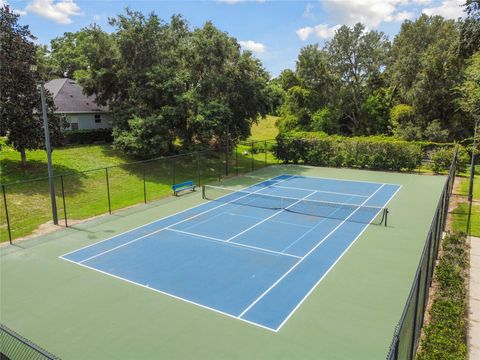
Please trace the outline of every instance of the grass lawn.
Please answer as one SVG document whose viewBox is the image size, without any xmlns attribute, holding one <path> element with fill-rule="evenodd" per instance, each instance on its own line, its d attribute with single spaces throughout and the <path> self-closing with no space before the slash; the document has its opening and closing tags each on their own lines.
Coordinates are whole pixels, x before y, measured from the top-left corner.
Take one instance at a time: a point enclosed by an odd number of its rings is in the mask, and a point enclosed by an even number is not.
<svg viewBox="0 0 480 360">
<path fill-rule="evenodd" d="M 462 196 L 462 201 L 466 202 L 459 203 L 457 208 L 452 212 L 453 218 L 452 228 L 456 231 L 465 232 L 467 228 L 469 205 L 465 197 L 468 195 L 469 181 L 468 174 L 467 176 L 459 178 L 461 182 L 458 188 L 458 194 Z M 473 202 L 471 220 L 471 235 L 480 237 L 480 204 Z M 474 181 L 473 196 L 475 200 L 480 200 L 480 176 L 476 174 Z"/>
<path fill-rule="evenodd" d="M 258 124 L 254 124 L 251 129 L 251 137 L 247 140 L 253 141 L 264 140 L 268 140 L 275 139 L 278 133 L 278 130 L 274 123 L 279 119 L 275 116 L 267 115 L 265 119 L 259 119 Z"/>
<path fill-rule="evenodd" d="M 56 149 L 52 154 L 54 175 L 64 175 L 63 180 L 68 220 L 79 220 L 108 212 L 108 199 L 105 167 L 114 166 L 108 170 L 110 197 L 111 211 L 144 202 L 144 178 L 147 202 L 171 195 L 171 184 L 189 180 L 193 180 L 201 184 L 218 181 L 220 174 L 225 174 L 224 152 L 215 152 L 203 153 L 198 159 L 192 155 L 181 156 L 175 160 L 163 159 L 137 164 L 126 164 L 135 160 L 114 150 L 111 145 L 84 145 Z M 51 207 L 49 195 L 49 185 L 47 179 L 46 152 L 41 150 L 27 152 L 28 165 L 24 170 L 20 165 L 20 154 L 12 149 L 4 146 L 0 155 L 0 162 L 2 171 L 0 180 L 2 184 L 10 184 L 5 187 L 10 221 L 13 239 L 29 234 L 43 224 L 51 220 Z M 256 145 L 252 159 L 250 147 L 238 147 L 238 156 L 233 152 L 230 159 L 230 174 L 243 173 L 265 166 L 265 159 L 270 163 L 276 163 L 271 152 L 265 156 L 263 142 Z M 7 241 L 8 237 L 3 200 L 0 206 L 0 241 Z M 55 183 L 57 204 L 60 218 L 64 218 L 64 211 L 60 178 L 56 178 Z M 16 181 L 32 180 L 30 182 L 15 185 Z M 234 166 L 238 162 L 237 170 Z"/>
</svg>

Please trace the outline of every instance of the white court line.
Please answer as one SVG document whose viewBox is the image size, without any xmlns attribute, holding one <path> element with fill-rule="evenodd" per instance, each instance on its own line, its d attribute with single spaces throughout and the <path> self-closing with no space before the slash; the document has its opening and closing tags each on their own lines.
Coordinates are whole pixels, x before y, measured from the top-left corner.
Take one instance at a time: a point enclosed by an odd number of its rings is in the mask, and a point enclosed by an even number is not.
<svg viewBox="0 0 480 360">
<path fill-rule="evenodd" d="M 341 226 L 352 216 L 360 209 L 360 207 L 355 210 L 346 218 L 330 232 L 315 246 L 311 250 L 305 254 L 303 258 L 294 265 L 283 275 L 273 284 L 265 291 L 253 302 L 238 316 L 241 317 L 276 286 L 291 272 L 314 251 Z M 360 206 L 362 206 L 376 194 L 386 184 L 382 184 L 379 188 L 366 199 Z"/>
<path fill-rule="evenodd" d="M 302 304 L 307 298 L 315 289 L 319 284 L 327 275 L 333 268 L 338 262 L 368 228 L 366 225 L 362 230 L 346 249 L 342 253 L 316 283 L 307 293 L 277 328 L 276 331 L 278 332 L 294 313 Z M 385 208 L 388 204 L 395 196 L 401 188 L 400 185 L 396 191 L 395 191 L 384 205 Z M 375 216 L 379 215 L 377 213 Z"/>
<path fill-rule="evenodd" d="M 237 247 L 243 247 L 251 250 L 255 250 L 258 252 L 263 252 L 290 257 L 301 259 L 302 257 L 284 252 L 280 252 L 268 249 L 253 246 L 235 242 L 227 242 L 223 239 L 216 238 L 180 230 L 168 228 L 166 230 L 183 234 L 192 236 L 193 237 L 198 237 L 222 243 L 227 245 L 231 245 Z"/>
<path fill-rule="evenodd" d="M 183 301 L 187 303 L 195 305 L 200 307 L 229 317 L 235 319 L 242 321 L 251 325 L 271 331 L 276 332 L 276 330 L 268 327 L 239 317 L 205 305 L 183 298 L 151 287 L 147 285 L 136 282 L 95 268 L 84 264 L 82 264 L 66 258 L 63 258 L 64 260 L 69 262 L 86 268 L 123 281 L 157 292 L 175 299 Z"/>
<path fill-rule="evenodd" d="M 306 188 L 302 188 L 286 186 L 274 186 L 274 188 L 279 188 L 290 189 L 308 191 L 315 191 L 321 193 L 325 193 L 342 195 L 349 196 L 366 198 L 369 196 L 365 195 L 360 195 L 348 193 L 337 192 L 322 190 L 318 190 Z"/>
<path fill-rule="evenodd" d="M 244 230 L 240 232 L 226 240 L 226 242 L 229 242 L 235 238 L 254 228 L 259 225 L 265 222 L 284 211 L 300 202 L 307 199 L 310 196 L 316 193 L 314 190 L 313 192 L 291 204 L 283 209 L 280 210 L 276 212 L 272 215 L 258 222 Z"/>
<path fill-rule="evenodd" d="M 155 234 L 170 228 L 179 224 L 190 220 L 209 212 L 226 205 L 232 202 L 257 192 L 265 188 L 267 188 L 272 185 L 261 188 L 255 191 L 241 197 L 235 199 L 228 202 L 223 203 L 215 207 L 211 208 L 182 220 L 144 235 L 117 246 L 104 251 L 97 254 L 89 257 L 78 262 L 82 263 L 105 254 L 123 247 L 140 240 L 151 235 Z M 278 182 L 286 181 L 287 179 L 282 180 Z"/>
<path fill-rule="evenodd" d="M 71 251 L 59 256 L 59 258 L 65 258 L 63 257 L 78 251 L 94 246 L 98 244 L 112 239 L 134 231 L 153 224 L 157 222 L 163 221 L 167 219 L 178 215 L 191 210 L 205 205 L 205 201 L 195 206 L 191 207 L 184 210 L 179 211 L 172 214 L 164 217 L 136 227 L 115 235 L 111 236 L 107 238 L 94 243 L 79 248 L 75 250 Z M 245 187 L 245 188 L 239 190 L 239 191 L 247 189 L 261 184 L 267 181 L 275 181 L 275 179 L 281 176 L 285 176 L 286 174 L 282 174 L 273 178 L 264 180 Z M 288 180 L 288 179 L 296 177 L 296 175 L 287 175 L 289 177 L 285 179 L 278 181 L 278 183 Z M 266 187 L 274 186 L 272 185 Z M 226 196 L 231 194 L 227 194 Z"/>
<path fill-rule="evenodd" d="M 319 177 L 304 175 L 295 175 L 293 176 L 299 179 L 304 178 L 316 179 L 331 180 L 335 180 L 343 182 L 348 182 L 363 183 L 381 185 L 388 185 L 401 186 L 400 184 L 388 183 L 381 183 L 369 181 L 361 180 L 355 180 L 345 179 L 335 178 Z"/>
</svg>

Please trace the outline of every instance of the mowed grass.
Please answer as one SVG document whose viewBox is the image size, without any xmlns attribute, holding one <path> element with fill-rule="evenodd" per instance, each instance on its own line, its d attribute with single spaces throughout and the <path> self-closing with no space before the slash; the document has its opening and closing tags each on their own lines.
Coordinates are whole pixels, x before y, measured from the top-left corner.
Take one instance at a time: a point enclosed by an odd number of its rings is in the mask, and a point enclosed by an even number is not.
<svg viewBox="0 0 480 360">
<path fill-rule="evenodd" d="M 275 124 L 278 119 L 279 118 L 275 116 L 268 115 L 263 119 L 259 119 L 257 124 L 254 124 L 251 129 L 251 135 L 249 139 L 250 141 L 269 140 L 274 139 L 278 134 L 278 130 Z"/>
<path fill-rule="evenodd" d="M 107 186 L 107 171 L 110 196 L 110 207 L 113 211 L 129 206 L 162 198 L 171 195 L 171 185 L 192 179 L 198 184 L 212 183 L 225 176 L 225 155 L 223 151 L 212 151 L 195 155 L 184 155 L 171 159 L 163 159 L 131 164 L 136 160 L 113 149 L 110 144 L 75 146 L 55 149 L 52 154 L 55 181 L 56 199 L 61 224 L 65 214 L 62 193 L 62 178 L 67 219 L 71 222 L 107 213 L 109 209 Z M 3 146 L 0 156 L 1 173 L 0 182 L 6 184 L 5 189 L 12 237 L 17 238 L 30 234 L 41 225 L 51 221 L 51 205 L 49 189 L 46 154 L 44 150 L 28 151 L 27 156 L 28 164 L 26 168 L 20 167 L 20 154 L 11 148 Z M 250 146 L 238 146 L 237 153 L 231 152 L 229 160 L 230 167 L 229 176 L 244 173 L 276 162 L 267 143 L 267 153 L 262 142 L 255 145 L 253 155 Z M 8 241 L 8 237 L 4 205 L 2 200 L 0 207 L 0 241 Z M 27 183 L 15 183 L 27 180 Z"/>
<path fill-rule="evenodd" d="M 468 197 L 469 181 L 468 173 L 467 176 L 459 178 L 460 182 L 458 189 L 458 195 L 462 196 L 461 201 L 458 205 L 457 208 L 452 211 L 453 219 L 452 226 L 454 231 L 466 232 L 468 219 L 469 205 L 466 198 L 467 195 Z M 471 223 L 471 228 L 470 233 L 474 236 L 480 237 L 480 205 L 477 201 L 472 204 Z M 480 200 L 480 176 L 476 175 L 474 179 L 473 196 L 474 200 Z"/>
</svg>

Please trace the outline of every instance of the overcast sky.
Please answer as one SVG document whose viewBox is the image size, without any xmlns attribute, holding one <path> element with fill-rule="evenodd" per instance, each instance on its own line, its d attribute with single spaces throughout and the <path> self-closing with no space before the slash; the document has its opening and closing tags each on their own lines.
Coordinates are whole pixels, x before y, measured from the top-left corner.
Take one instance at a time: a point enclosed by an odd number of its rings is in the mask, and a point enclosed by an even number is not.
<svg viewBox="0 0 480 360">
<path fill-rule="evenodd" d="M 352 25 L 358 22 L 364 23 L 368 29 L 383 30 L 391 40 L 398 31 L 403 20 L 416 18 L 423 13 L 430 15 L 441 15 L 446 18 L 455 19 L 465 15 L 461 6 L 466 0 L 331 0 L 309 1 L 254 0 L 168 1 L 150 0 L 146 1 L 96 0 L 0 0 L 0 5 L 7 3 L 17 12 L 22 15 L 20 23 L 29 25 L 33 34 L 38 37 L 37 43 L 49 44 L 50 40 L 68 31 L 76 31 L 95 22 L 108 32 L 113 30 L 107 23 L 109 17 L 119 14 L 127 7 L 147 14 L 153 11 L 163 19 L 168 20 L 172 14 L 182 14 L 193 27 L 198 27 L 210 20 L 219 28 L 237 39 L 243 48 L 251 50 L 263 63 L 267 70 L 275 77 L 281 70 L 287 68 L 294 68 L 296 58 L 301 47 L 313 43 L 323 44 L 333 35 L 336 28 L 342 24 Z"/>
</svg>

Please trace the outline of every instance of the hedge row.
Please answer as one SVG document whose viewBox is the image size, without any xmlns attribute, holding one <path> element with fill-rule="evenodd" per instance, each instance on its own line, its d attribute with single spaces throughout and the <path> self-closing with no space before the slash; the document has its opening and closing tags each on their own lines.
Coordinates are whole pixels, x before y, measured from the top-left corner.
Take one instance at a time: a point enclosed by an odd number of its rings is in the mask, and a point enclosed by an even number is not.
<svg viewBox="0 0 480 360">
<path fill-rule="evenodd" d="M 453 157 L 453 152 L 456 144 L 442 144 L 419 142 L 410 142 L 387 137 L 376 136 L 364 137 L 353 137 L 331 136 L 324 133 L 314 132 L 289 132 L 278 134 L 277 139 L 277 157 L 286 163 L 303 163 L 316 166 L 341 167 L 357 167 L 378 170 L 411 171 L 419 167 L 426 156 L 432 161 L 432 171 L 439 172 L 448 170 Z M 462 155 L 462 162 L 466 164 L 469 158 Z M 460 170 L 464 169 L 464 165 L 460 165 Z M 462 154 L 466 152 L 462 148 Z"/>
<path fill-rule="evenodd" d="M 66 131 L 64 134 L 64 140 L 65 144 L 88 144 L 100 142 L 109 142 L 107 143 L 113 142 L 112 129 L 90 129 L 86 130 L 76 130 Z"/>
<path fill-rule="evenodd" d="M 468 257 L 466 236 L 457 234 L 448 234 L 443 241 L 443 254 L 436 268 L 434 280 L 437 286 L 429 314 L 431 319 L 425 328 L 420 351 L 417 355 L 417 359 L 422 360 L 444 359 L 463 360 L 467 359 L 467 348 L 466 344 L 467 328 L 466 318 L 467 312 L 467 277 Z"/>
</svg>

